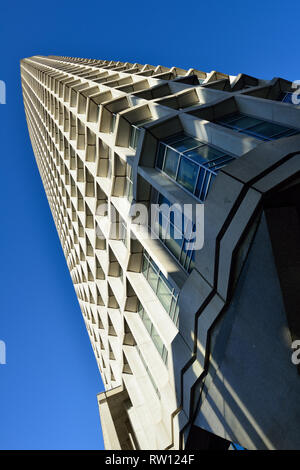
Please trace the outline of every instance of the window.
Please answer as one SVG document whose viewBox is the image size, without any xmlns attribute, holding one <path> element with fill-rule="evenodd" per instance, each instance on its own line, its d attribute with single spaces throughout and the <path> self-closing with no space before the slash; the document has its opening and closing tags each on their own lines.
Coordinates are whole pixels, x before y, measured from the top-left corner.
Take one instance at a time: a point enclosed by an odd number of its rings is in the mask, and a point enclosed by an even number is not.
<svg viewBox="0 0 300 470">
<path fill-rule="evenodd" d="M 162 359 L 165 364 L 167 364 L 168 352 L 164 344 L 157 331 L 147 313 L 141 303 L 139 301 L 138 308 L 138 313 L 146 328 L 154 344 Z"/>
<path fill-rule="evenodd" d="M 178 326 L 178 319 L 179 309 L 177 304 L 178 298 L 178 294 L 175 290 L 170 283 L 161 272 L 159 268 L 146 251 L 144 251 L 143 256 L 142 272 L 151 287 L 157 296 L 162 305 L 176 326 Z"/>
<path fill-rule="evenodd" d="M 120 279 L 122 282 L 123 284 L 125 280 L 124 272 L 121 266 L 119 268 L 119 273 Z"/>
<path fill-rule="evenodd" d="M 112 113 L 111 116 L 110 131 L 110 133 L 114 133 L 116 121 L 117 114 L 116 113 Z"/>
<path fill-rule="evenodd" d="M 159 143 L 156 161 L 156 167 L 168 176 L 174 180 L 182 187 L 191 193 L 202 201 L 204 201 L 207 195 L 210 186 L 219 169 L 224 166 L 235 158 L 228 154 L 185 134 L 181 133 L 171 137 Z"/>
<path fill-rule="evenodd" d="M 240 113 L 236 113 L 227 115 L 215 121 L 218 124 L 232 129 L 236 131 L 247 135 L 252 136 L 260 140 L 267 141 L 275 140 L 279 138 L 293 135 L 299 133 L 299 130 L 294 128 L 290 128 L 277 123 L 260 119 Z"/>
<path fill-rule="evenodd" d="M 140 127 L 149 122 L 153 119 L 152 118 L 148 118 L 137 122 L 136 123 L 131 125 L 130 136 L 129 145 L 132 149 L 136 149 L 137 147 L 140 131 Z"/>
<path fill-rule="evenodd" d="M 136 349 L 139 355 L 147 373 L 150 380 L 159 399 L 161 399 L 161 395 L 157 386 L 155 382 L 147 364 L 138 346 L 136 346 Z"/>
<path fill-rule="evenodd" d="M 157 209 L 153 209 L 156 211 L 154 218 L 154 226 L 152 229 L 168 249 L 179 262 L 186 271 L 189 272 L 194 268 L 195 251 L 188 246 L 193 243 L 193 234 L 195 231 L 195 225 L 192 221 L 187 219 L 184 214 L 175 210 L 164 211 L 161 205 L 163 204 L 170 209 L 172 205 L 169 200 L 159 193 L 152 191 L 152 203 L 160 205 Z"/>
<path fill-rule="evenodd" d="M 280 97 L 280 101 L 284 102 L 285 103 L 294 104 L 292 100 L 293 92 L 283 92 Z"/>
<path fill-rule="evenodd" d="M 108 148 L 108 154 L 107 171 L 107 178 L 111 178 L 112 172 L 112 163 L 113 153 L 111 148 L 109 146 Z"/>
<path fill-rule="evenodd" d="M 296 88 L 293 92 L 291 91 L 288 92 L 282 91 L 277 99 L 279 101 L 290 104 L 294 105 L 298 105 L 300 104 L 299 88 L 297 90 Z M 293 99 L 293 95 L 294 95 L 295 101 L 294 103 Z"/>
<path fill-rule="evenodd" d="M 126 247 L 127 247 L 127 225 L 123 218 L 120 215 L 119 217 L 119 240 L 123 242 Z"/>
<path fill-rule="evenodd" d="M 133 199 L 133 182 L 132 169 L 131 165 L 127 164 L 126 177 L 125 187 L 124 194 L 126 198 L 127 196 L 128 201 L 131 203 Z"/>
</svg>

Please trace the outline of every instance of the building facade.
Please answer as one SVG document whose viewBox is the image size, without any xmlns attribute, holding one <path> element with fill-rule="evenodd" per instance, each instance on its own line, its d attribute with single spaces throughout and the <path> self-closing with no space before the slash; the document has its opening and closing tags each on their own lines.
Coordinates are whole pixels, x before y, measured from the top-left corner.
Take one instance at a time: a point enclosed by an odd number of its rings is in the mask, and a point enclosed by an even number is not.
<svg viewBox="0 0 300 470">
<path fill-rule="evenodd" d="M 243 74 L 232 76 L 222 73 L 109 61 L 51 56 L 36 56 L 21 60 L 22 89 L 28 127 L 34 153 L 105 388 L 98 401 L 106 449 L 205 449 L 228 448 L 231 441 L 249 449 L 279 449 L 300 448 L 300 381 L 297 365 L 292 362 L 293 342 L 300 339 L 300 227 L 299 222 L 300 106 L 291 82 L 278 78 L 263 80 Z M 198 232 L 205 242 L 195 250 L 191 241 Z M 176 208 L 190 207 L 191 213 L 176 215 Z"/>
</svg>

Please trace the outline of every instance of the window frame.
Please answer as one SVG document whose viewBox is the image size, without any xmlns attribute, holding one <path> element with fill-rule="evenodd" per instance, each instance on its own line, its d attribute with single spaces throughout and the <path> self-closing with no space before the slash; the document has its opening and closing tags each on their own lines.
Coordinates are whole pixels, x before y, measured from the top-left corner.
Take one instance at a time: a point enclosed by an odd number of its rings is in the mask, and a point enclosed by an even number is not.
<svg viewBox="0 0 300 470">
<path fill-rule="evenodd" d="M 175 183 L 189 194 L 190 194 L 202 202 L 204 202 L 208 193 L 212 182 L 219 170 L 228 164 L 237 157 L 213 145 L 203 142 L 198 139 L 187 134 L 180 134 L 176 136 L 176 135 L 169 137 L 167 141 L 173 138 L 176 139 L 170 142 L 159 141 L 155 162 L 155 168 Z M 191 191 L 184 185 L 178 181 L 178 177 L 180 166 L 182 160 L 189 162 L 194 166 L 198 167 L 197 175 L 194 182 L 193 191 Z M 205 146 L 222 153 L 213 160 L 208 160 L 207 163 L 201 163 L 188 156 L 187 153 Z M 176 170 L 174 177 L 165 171 L 165 165 L 168 149 L 178 154 L 178 158 Z M 191 138 L 198 142 L 199 144 L 186 149 L 187 150 L 181 151 L 177 150 L 173 145 L 187 139 L 187 138 Z M 225 156 L 228 160 L 223 163 L 217 161 L 224 159 Z M 197 189 L 200 182 L 200 190 L 198 192 Z M 159 163 L 161 166 L 158 166 L 158 160 L 162 160 Z M 201 181 L 200 178 L 201 172 L 203 175 Z M 164 151 L 161 151 L 161 147 L 163 147 Z M 214 164 L 214 168 L 211 167 L 212 164 Z M 207 185 L 204 184 L 208 180 Z M 207 173 L 210 176 L 207 178 Z"/>
<path fill-rule="evenodd" d="M 160 303 L 177 328 L 178 328 L 178 311 L 176 311 L 178 304 L 178 299 L 179 293 L 168 281 L 163 274 L 159 268 L 144 248 L 142 258 L 142 268 L 141 272 L 147 281 L 149 285 L 155 294 Z M 157 294 L 158 291 L 159 279 L 164 283 L 166 287 L 170 292 L 170 296 L 171 296 L 169 309 L 167 310 L 160 300 Z M 157 276 L 156 287 L 155 290 L 150 283 L 148 277 L 149 269 L 150 265 L 152 269 Z M 147 266 L 144 272 L 144 267 L 145 261 Z"/>
<path fill-rule="evenodd" d="M 241 134 L 256 138 L 258 140 L 267 142 L 276 140 L 282 137 L 286 137 L 300 133 L 300 129 L 295 128 L 287 126 L 277 122 L 264 119 L 254 116 L 245 114 L 245 113 L 236 112 L 231 114 L 225 115 L 221 118 L 213 122 L 216 124 L 228 128 L 237 132 Z M 269 136 L 250 130 L 261 124 L 268 124 L 278 126 L 282 128 L 282 132 L 276 132 Z M 257 121 L 257 122 L 246 127 L 241 127 L 235 124 L 245 117 L 251 118 Z M 228 122 L 221 121 L 225 118 L 230 118 L 232 115 L 232 120 Z M 237 116 L 236 118 L 233 116 Z"/>
</svg>

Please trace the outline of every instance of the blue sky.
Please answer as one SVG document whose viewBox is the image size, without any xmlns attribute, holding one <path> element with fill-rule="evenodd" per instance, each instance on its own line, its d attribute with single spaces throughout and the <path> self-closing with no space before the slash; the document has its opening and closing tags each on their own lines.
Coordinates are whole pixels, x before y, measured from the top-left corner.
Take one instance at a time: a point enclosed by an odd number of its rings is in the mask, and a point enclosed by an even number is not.
<svg viewBox="0 0 300 470">
<path fill-rule="evenodd" d="M 0 321 L 0 339 L 5 341 L 7 346 L 7 365 L 0 365 L 0 449 L 99 449 L 103 448 L 96 396 L 103 388 L 84 324 L 32 152 L 25 120 L 20 85 L 19 60 L 39 53 L 118 60 L 188 68 L 192 67 L 205 71 L 216 70 L 231 74 L 242 72 L 269 79 L 277 75 L 292 80 L 300 79 L 298 32 L 300 6 L 296 2 L 288 7 L 286 2 L 273 0 L 195 2 L 163 1 L 82 2 L 68 1 L 37 2 L 28 0 L 22 3 L 8 2 L 2 12 L 1 39 L 1 66 L 0 79 L 7 83 L 7 105 L 0 105 L 1 187 L 1 217 L 2 225 L 0 233 L 2 299 Z"/>
</svg>

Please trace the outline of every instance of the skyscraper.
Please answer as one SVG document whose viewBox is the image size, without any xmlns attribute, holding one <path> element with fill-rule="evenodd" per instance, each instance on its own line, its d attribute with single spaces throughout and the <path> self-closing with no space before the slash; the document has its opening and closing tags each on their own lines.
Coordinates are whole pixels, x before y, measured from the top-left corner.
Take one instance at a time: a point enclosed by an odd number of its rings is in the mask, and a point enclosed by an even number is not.
<svg viewBox="0 0 300 470">
<path fill-rule="evenodd" d="M 21 61 L 23 97 L 29 132 L 37 163 L 106 391 L 97 395 L 106 449 L 187 449 L 228 448 L 231 441 L 249 449 L 300 448 L 300 380 L 296 365 L 292 360 L 293 347 L 300 338 L 300 258 L 299 239 L 300 109 L 297 92 L 285 79 L 262 80 L 243 74 L 232 76 L 222 73 L 109 61 L 51 56 L 35 56 Z"/>
</svg>

